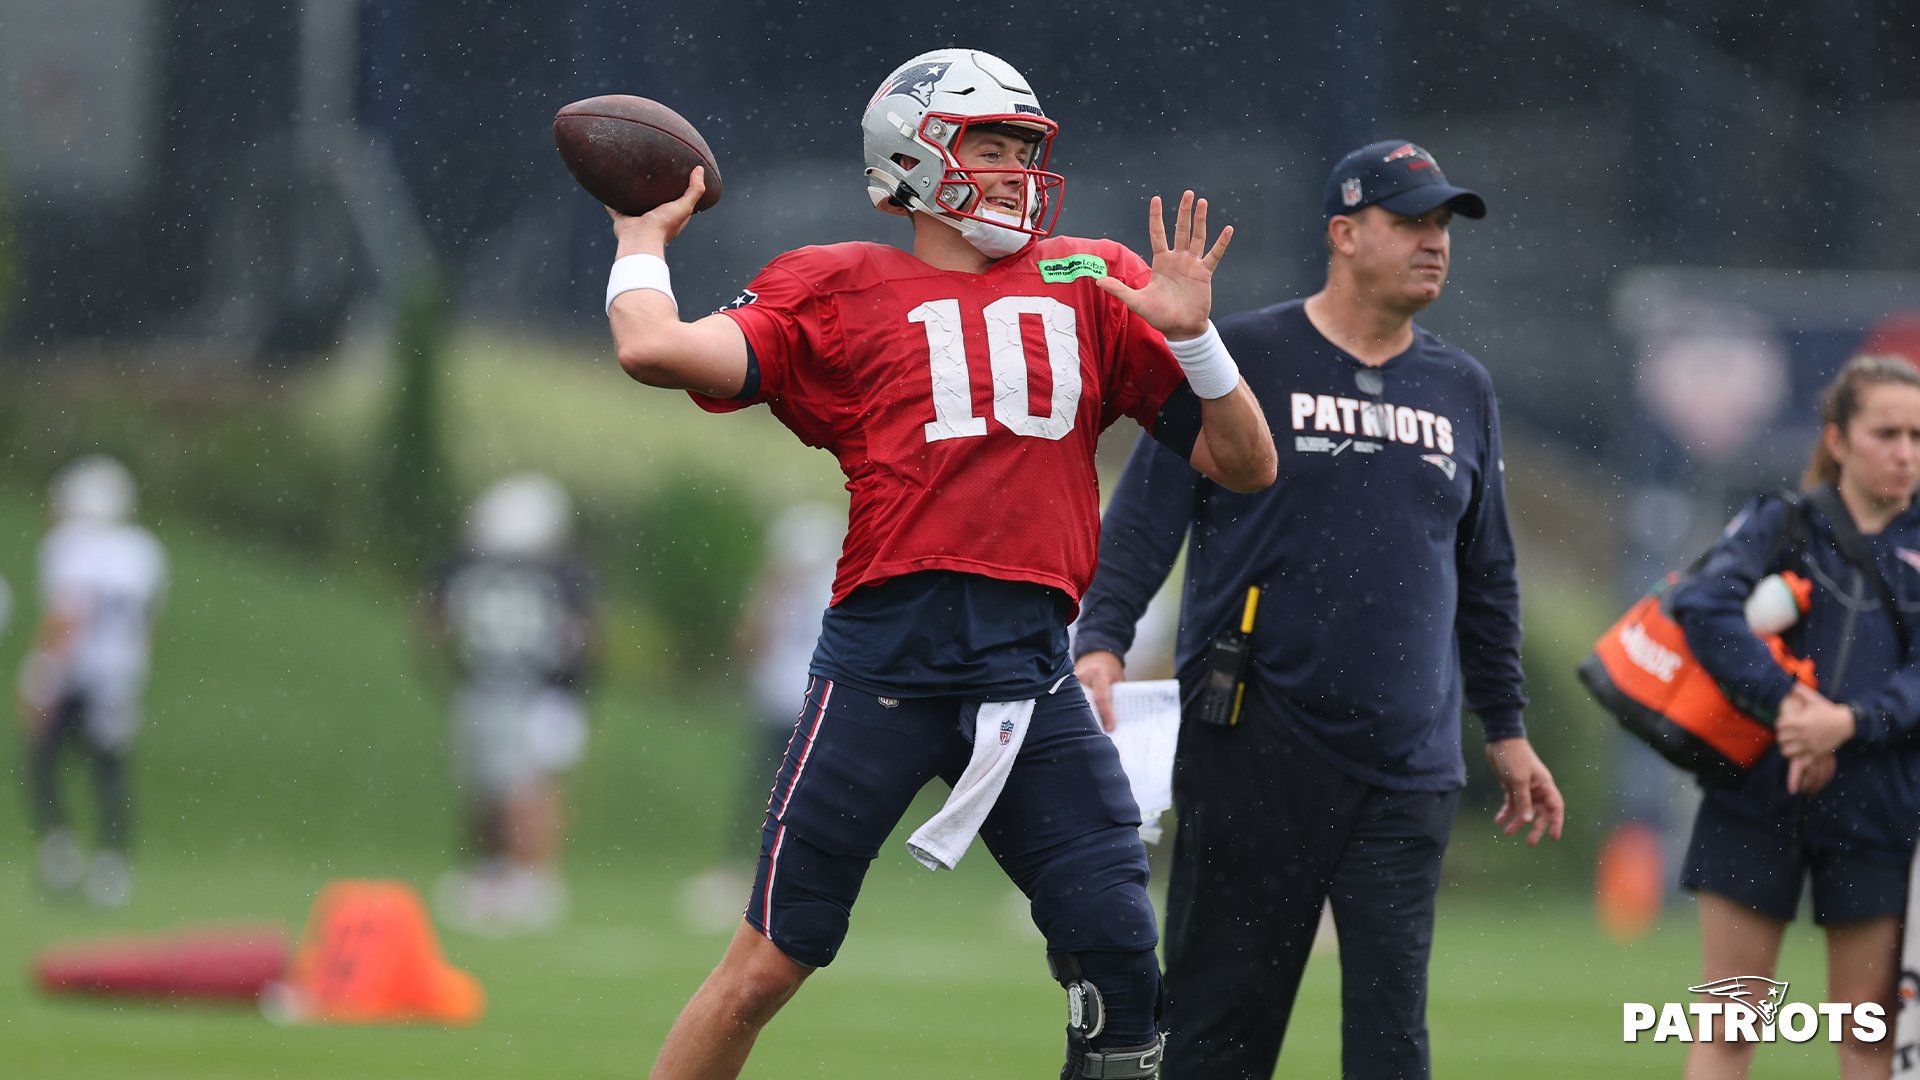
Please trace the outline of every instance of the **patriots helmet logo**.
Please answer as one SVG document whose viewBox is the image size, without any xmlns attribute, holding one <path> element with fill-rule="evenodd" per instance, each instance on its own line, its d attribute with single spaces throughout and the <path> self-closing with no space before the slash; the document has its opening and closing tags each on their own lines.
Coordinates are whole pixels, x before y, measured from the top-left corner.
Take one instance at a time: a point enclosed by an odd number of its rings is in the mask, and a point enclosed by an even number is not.
<svg viewBox="0 0 1920 1080">
<path fill-rule="evenodd" d="M 754 303 L 758 300 L 758 294 L 750 289 L 743 289 L 735 298 L 717 310 L 722 311 L 741 308 Z"/>
<path fill-rule="evenodd" d="M 1388 153 L 1382 160 L 1387 163 L 1406 159 L 1408 169 L 1416 171 L 1426 168 L 1438 169 L 1437 161 L 1426 151 L 1413 143 L 1405 143 Z"/>
<path fill-rule="evenodd" d="M 1789 982 L 1754 976 L 1737 976 L 1687 988 L 1688 992 L 1712 995 L 1736 1002 L 1754 1010 L 1765 1024 L 1773 1024 L 1780 1009 L 1786 1002 Z"/>
<path fill-rule="evenodd" d="M 931 106 L 931 96 L 935 88 L 952 64 L 948 62 L 937 62 L 916 65 L 897 72 L 874 96 L 874 102 L 897 93 L 912 97 L 924 107 Z"/>
</svg>

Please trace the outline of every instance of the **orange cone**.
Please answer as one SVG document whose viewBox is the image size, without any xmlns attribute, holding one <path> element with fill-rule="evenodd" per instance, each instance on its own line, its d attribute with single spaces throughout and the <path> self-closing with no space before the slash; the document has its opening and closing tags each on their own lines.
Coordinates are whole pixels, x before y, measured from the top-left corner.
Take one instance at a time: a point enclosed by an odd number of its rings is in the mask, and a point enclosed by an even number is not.
<svg viewBox="0 0 1920 1080">
<path fill-rule="evenodd" d="M 284 1019 L 344 1023 L 432 1022 L 461 1025 L 477 1021 L 484 1007 L 484 991 L 475 977 L 446 963 L 421 899 L 411 886 L 397 881 L 345 880 L 329 884 L 317 898 L 302 940 L 279 987 L 272 992 L 269 1012 Z"/>
<path fill-rule="evenodd" d="M 1595 896 L 1596 914 L 1602 927 L 1611 938 L 1622 943 L 1633 941 L 1647 932 L 1658 919 L 1664 899 L 1664 854 L 1658 833 L 1645 823 L 1627 822 L 1616 827 L 1603 845 L 1597 866 Z"/>
</svg>

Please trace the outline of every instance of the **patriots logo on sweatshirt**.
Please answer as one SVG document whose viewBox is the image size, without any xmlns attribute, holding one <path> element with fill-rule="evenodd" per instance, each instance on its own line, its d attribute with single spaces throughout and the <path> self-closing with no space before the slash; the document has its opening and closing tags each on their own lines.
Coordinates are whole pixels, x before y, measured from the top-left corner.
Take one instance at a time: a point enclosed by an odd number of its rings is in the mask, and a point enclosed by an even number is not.
<svg viewBox="0 0 1920 1080">
<path fill-rule="evenodd" d="M 1916 570 L 1920 570 L 1920 552 L 1901 547 L 1895 547 L 1895 554 L 1900 560 Z"/>
</svg>

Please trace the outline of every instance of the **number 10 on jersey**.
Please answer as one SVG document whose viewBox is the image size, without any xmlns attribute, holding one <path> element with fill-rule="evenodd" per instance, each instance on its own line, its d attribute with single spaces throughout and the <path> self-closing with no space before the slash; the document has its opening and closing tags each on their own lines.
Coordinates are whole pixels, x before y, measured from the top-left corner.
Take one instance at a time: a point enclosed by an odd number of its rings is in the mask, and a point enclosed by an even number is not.
<svg viewBox="0 0 1920 1080">
<path fill-rule="evenodd" d="M 1059 441 L 1073 428 L 1082 389 L 1076 313 L 1072 307 L 1050 297 L 1007 296 L 986 305 L 981 311 L 985 324 L 994 419 L 1016 435 Z M 927 442 L 986 435 L 986 418 L 974 415 L 973 377 L 962 332 L 960 303 L 956 298 L 925 302 L 908 312 L 908 320 L 922 325 L 928 337 L 934 419 L 923 426 Z M 1047 415 L 1033 416 L 1029 396 L 1029 362 L 1020 324 L 1024 315 L 1036 316 L 1042 323 L 1052 390 Z"/>
</svg>

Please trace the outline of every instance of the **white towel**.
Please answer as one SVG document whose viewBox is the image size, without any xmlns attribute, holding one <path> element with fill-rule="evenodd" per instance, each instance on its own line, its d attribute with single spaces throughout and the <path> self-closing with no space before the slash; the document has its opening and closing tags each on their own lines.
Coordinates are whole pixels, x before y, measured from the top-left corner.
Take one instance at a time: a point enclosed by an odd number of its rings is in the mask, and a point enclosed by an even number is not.
<svg viewBox="0 0 1920 1080">
<path fill-rule="evenodd" d="M 972 755 L 965 770 L 952 789 L 942 808 L 909 837 L 907 844 L 914 858 L 930 870 L 953 869 L 971 844 L 994 805 L 1015 762 L 1027 732 L 1035 699 L 981 704 L 977 711 Z"/>
</svg>

